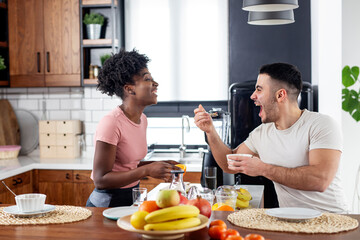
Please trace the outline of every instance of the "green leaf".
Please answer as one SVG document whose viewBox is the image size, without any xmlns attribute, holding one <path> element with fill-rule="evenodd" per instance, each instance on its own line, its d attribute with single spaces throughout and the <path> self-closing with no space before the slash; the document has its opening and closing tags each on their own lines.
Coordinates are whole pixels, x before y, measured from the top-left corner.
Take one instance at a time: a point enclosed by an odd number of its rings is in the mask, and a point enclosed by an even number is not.
<svg viewBox="0 0 360 240">
<path fill-rule="evenodd" d="M 343 89 L 342 92 L 342 100 L 343 98 L 342 105 L 342 109 L 345 111 L 349 112 L 350 114 L 358 107 L 359 103 L 358 98 L 358 94 L 357 92 L 353 90 Z"/>
<path fill-rule="evenodd" d="M 351 72 L 354 77 L 355 81 L 358 79 L 359 73 L 359 67 L 355 66 L 351 68 Z"/>
<path fill-rule="evenodd" d="M 352 73 L 352 71 L 348 65 L 347 65 L 343 68 L 342 73 L 342 84 L 346 87 L 352 86 L 354 83 L 355 85 L 356 79 L 354 79 L 354 77 Z"/>
<path fill-rule="evenodd" d="M 358 101 L 358 104 L 355 110 L 351 115 L 357 122 L 360 121 L 360 104 Z"/>
</svg>

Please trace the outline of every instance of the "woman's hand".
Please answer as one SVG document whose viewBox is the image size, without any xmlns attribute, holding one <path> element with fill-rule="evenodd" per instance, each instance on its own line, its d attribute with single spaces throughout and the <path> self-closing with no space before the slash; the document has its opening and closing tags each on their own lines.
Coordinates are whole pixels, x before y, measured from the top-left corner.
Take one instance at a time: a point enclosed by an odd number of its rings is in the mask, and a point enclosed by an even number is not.
<svg viewBox="0 0 360 240">
<path fill-rule="evenodd" d="M 159 161 L 143 166 L 147 168 L 147 175 L 154 178 L 162 179 L 166 181 L 170 180 L 171 178 L 171 170 L 179 170 L 179 168 L 172 164 L 168 163 L 164 161 Z"/>
</svg>

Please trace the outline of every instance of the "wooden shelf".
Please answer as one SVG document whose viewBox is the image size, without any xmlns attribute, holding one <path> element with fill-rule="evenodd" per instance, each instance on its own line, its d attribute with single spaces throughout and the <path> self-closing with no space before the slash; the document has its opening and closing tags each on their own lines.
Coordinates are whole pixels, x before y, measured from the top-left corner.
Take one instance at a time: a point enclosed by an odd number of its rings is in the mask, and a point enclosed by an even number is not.
<svg viewBox="0 0 360 240">
<path fill-rule="evenodd" d="M 7 8 L 7 4 L 2 2 L 1 4 L 0 2 L 0 8 Z"/>
<path fill-rule="evenodd" d="M 5 47 L 3 48 L 7 47 L 8 47 L 8 46 L 7 42 L 0 41 L 0 47 Z"/>
<path fill-rule="evenodd" d="M 0 80 L 0 86 L 8 86 L 9 85 L 9 81 L 7 80 Z"/>
<path fill-rule="evenodd" d="M 88 47 L 99 46 L 97 47 L 107 46 L 111 47 L 112 43 L 112 39 L 94 39 L 96 40 L 90 39 L 83 39 L 83 45 L 84 47 Z M 116 38 L 115 40 L 115 44 L 117 47 L 118 43 L 118 41 Z"/>
<path fill-rule="evenodd" d="M 98 79 L 96 78 L 94 79 L 84 79 L 84 85 L 91 85 L 89 84 L 93 85 L 96 85 L 98 82 L 97 83 Z"/>
<path fill-rule="evenodd" d="M 82 2 L 82 6 L 89 6 L 104 5 L 111 5 L 112 1 L 110 0 L 83 0 Z M 115 5 L 117 5 L 117 1 L 115 1 Z"/>
</svg>

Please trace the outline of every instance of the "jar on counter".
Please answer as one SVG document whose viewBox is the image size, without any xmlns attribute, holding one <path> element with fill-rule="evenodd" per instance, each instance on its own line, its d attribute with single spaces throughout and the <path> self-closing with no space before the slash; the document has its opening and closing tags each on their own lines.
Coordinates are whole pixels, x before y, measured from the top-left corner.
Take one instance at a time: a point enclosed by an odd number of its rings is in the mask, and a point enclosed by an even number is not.
<svg viewBox="0 0 360 240">
<path fill-rule="evenodd" d="M 89 69 L 89 79 L 94 79 L 95 78 L 94 75 L 94 68 L 92 64 L 90 64 Z"/>
</svg>

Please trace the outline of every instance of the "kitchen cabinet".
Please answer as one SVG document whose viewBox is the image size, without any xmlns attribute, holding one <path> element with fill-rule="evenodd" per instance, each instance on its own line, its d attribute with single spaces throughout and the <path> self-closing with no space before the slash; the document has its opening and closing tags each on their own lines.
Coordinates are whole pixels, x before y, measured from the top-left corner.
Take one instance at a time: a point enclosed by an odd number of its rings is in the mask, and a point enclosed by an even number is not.
<svg viewBox="0 0 360 240">
<path fill-rule="evenodd" d="M 32 193 L 33 191 L 33 174 L 32 170 L 12 177 L 7 178 L 3 180 L 6 184 L 15 194 L 19 194 Z M 14 195 L 10 192 L 1 184 L 2 185 L 0 195 L 0 204 L 15 204 L 15 199 Z"/>
<path fill-rule="evenodd" d="M 100 57 L 105 54 L 117 53 L 121 47 L 124 47 L 124 0 L 80 0 L 80 21 L 82 24 L 81 31 L 81 67 L 82 71 L 81 72 L 82 82 L 84 86 L 93 86 L 97 84 L 97 78 L 90 73 L 91 64 L 93 66 L 101 67 L 101 62 Z M 85 15 L 87 13 L 99 13 L 105 17 L 105 22 L 102 27 L 100 39 L 87 39 L 86 25 L 82 23 Z"/>
<path fill-rule="evenodd" d="M 46 203 L 50 204 L 63 205 L 70 205 L 85 206 L 88 198 L 94 188 L 93 182 L 90 178 L 91 170 L 36 170 L 38 177 L 38 190 L 39 192 L 47 195 Z"/>
<path fill-rule="evenodd" d="M 79 0 L 60 1 L 54 0 L 13 0 L 8 2 L 9 47 L 10 73 L 10 87 L 79 86 L 81 85 L 80 74 L 80 43 L 79 4 Z"/>
<path fill-rule="evenodd" d="M 157 179 L 150 177 L 145 177 L 140 180 L 140 187 L 146 187 L 148 192 L 152 190 L 154 188 L 159 184 L 164 182 L 165 181 L 161 179 Z M 183 177 L 183 181 L 186 182 L 196 183 L 200 183 L 201 173 L 202 172 L 186 172 L 186 173 Z M 172 180 L 168 181 L 171 182 L 171 181 Z"/>
<path fill-rule="evenodd" d="M 8 39 L 7 18 L 7 4 L 4 2 L 0 2 L 0 56 L 4 59 L 4 63 L 6 67 L 6 69 L 0 70 L 0 86 L 8 86 L 9 84 L 9 67 L 8 58 L 9 60 L 8 53 Z"/>
</svg>

